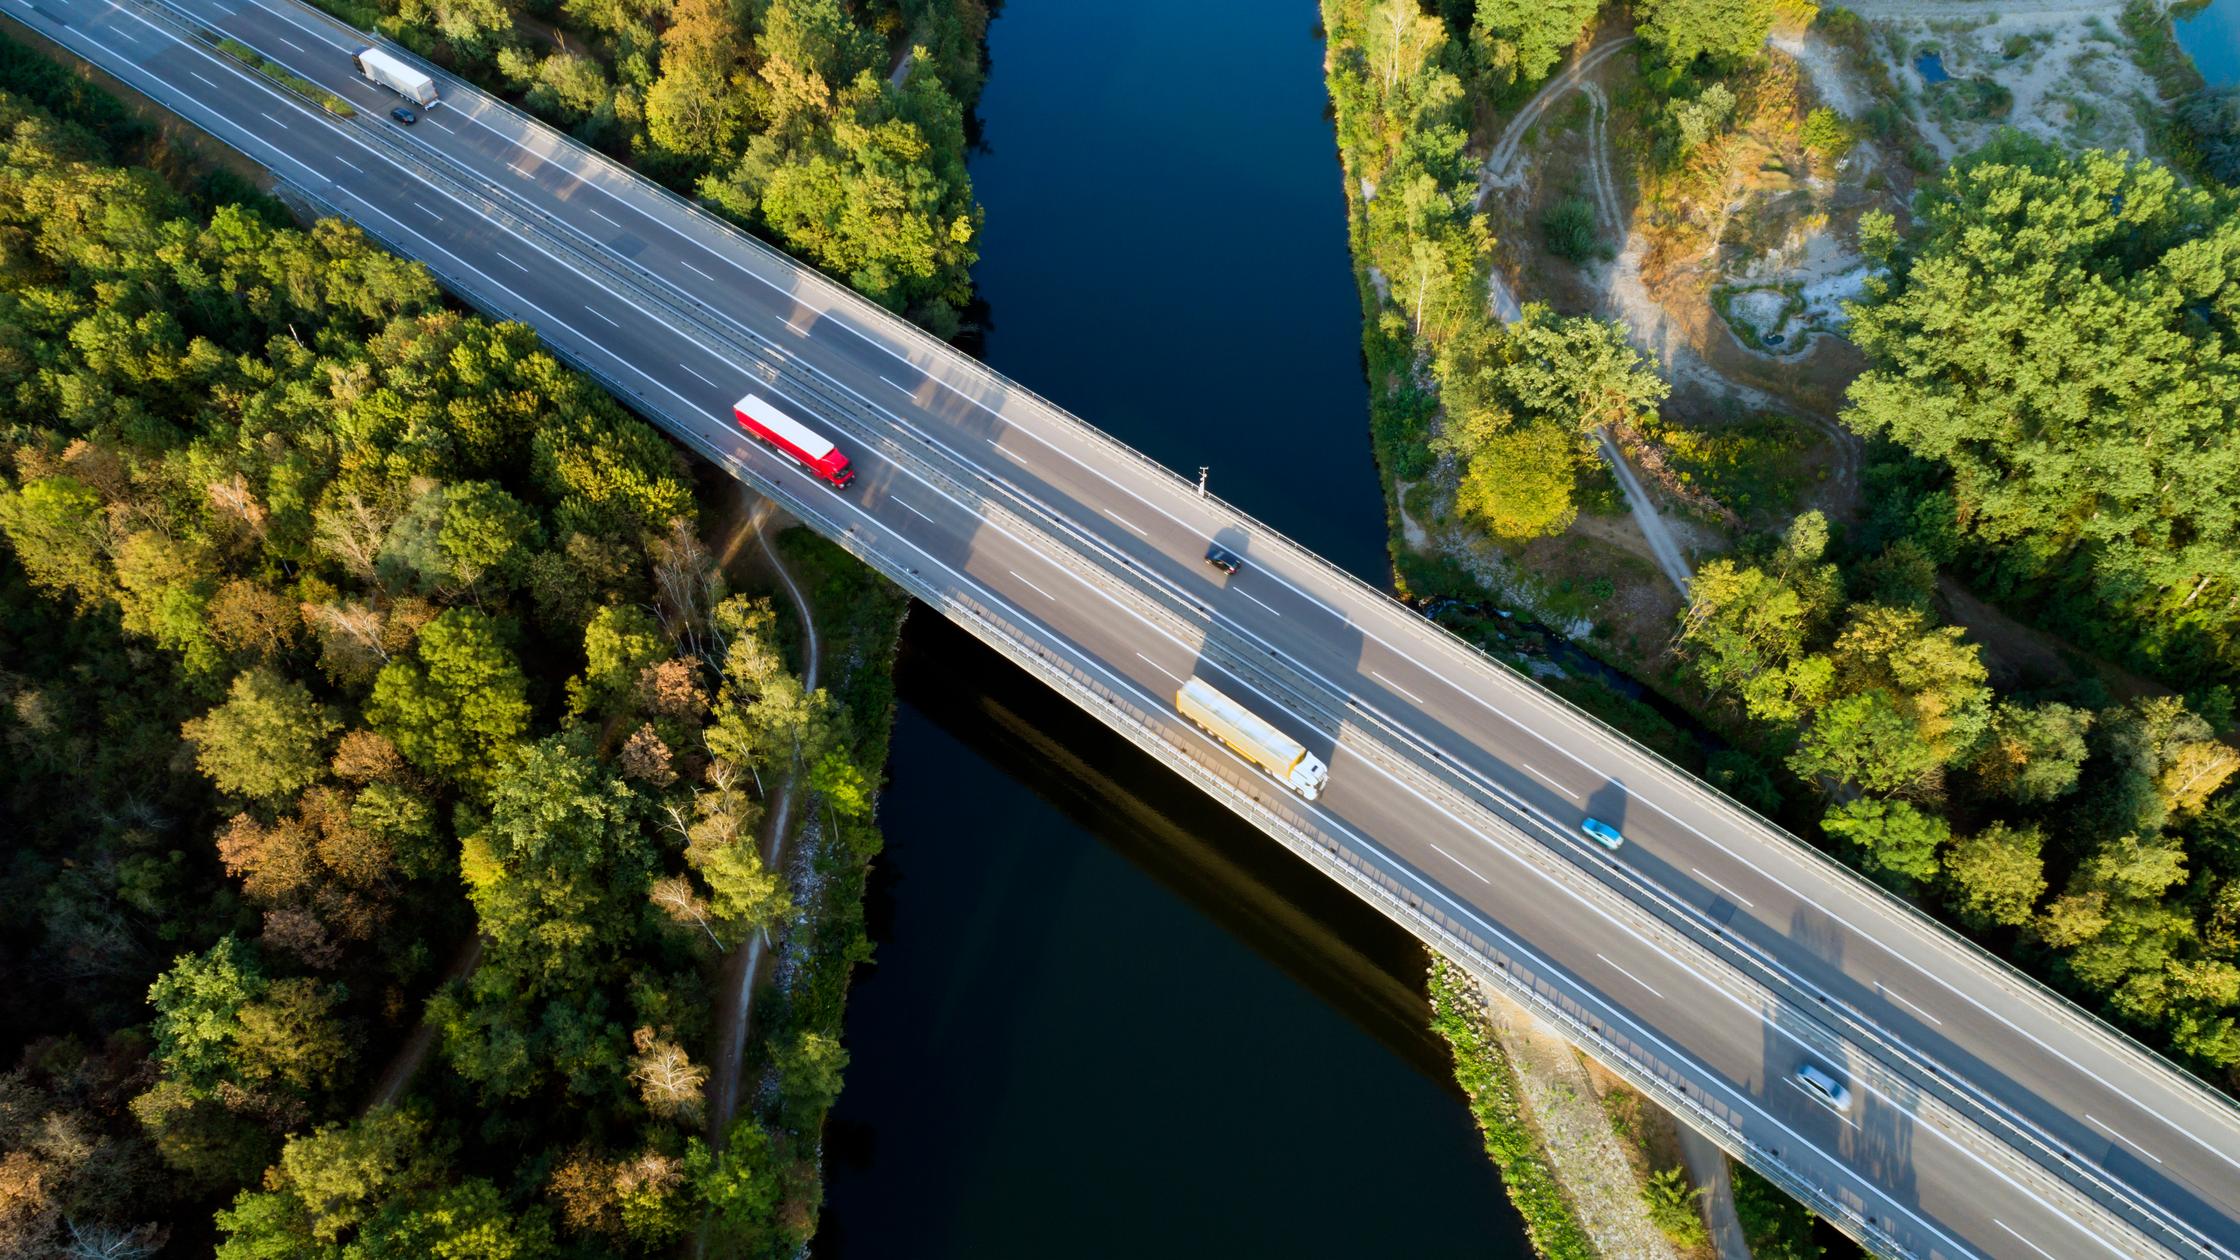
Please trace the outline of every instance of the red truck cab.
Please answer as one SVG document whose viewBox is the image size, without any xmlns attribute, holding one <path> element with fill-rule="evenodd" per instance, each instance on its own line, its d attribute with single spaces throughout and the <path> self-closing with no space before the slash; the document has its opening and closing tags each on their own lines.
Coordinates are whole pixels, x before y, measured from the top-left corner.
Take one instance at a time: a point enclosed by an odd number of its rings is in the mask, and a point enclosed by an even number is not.
<svg viewBox="0 0 2240 1260">
<path fill-rule="evenodd" d="M 750 394 L 734 404 L 734 415 L 743 428 L 799 462 L 821 478 L 837 488 L 845 488 L 853 478 L 854 471 L 847 457 L 830 441 L 758 396 Z"/>
</svg>

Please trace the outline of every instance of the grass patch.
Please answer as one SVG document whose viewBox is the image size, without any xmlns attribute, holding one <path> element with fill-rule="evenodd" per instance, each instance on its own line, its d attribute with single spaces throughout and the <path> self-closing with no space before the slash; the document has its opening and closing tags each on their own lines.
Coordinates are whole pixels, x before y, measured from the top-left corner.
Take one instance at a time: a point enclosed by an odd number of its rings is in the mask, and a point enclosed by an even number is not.
<svg viewBox="0 0 2240 1260">
<path fill-rule="evenodd" d="M 1543 242 L 1550 252 L 1575 264 L 1604 255 L 1607 251 L 1598 238 L 1596 212 L 1592 203 L 1582 196 L 1574 194 L 1563 197 L 1550 206 L 1540 219 Z"/>
<path fill-rule="evenodd" d="M 1812 445 L 1796 423 L 1778 415 L 1758 414 L 1735 423 L 1708 427 L 1650 425 L 1643 431 L 1666 449 L 1671 467 L 1684 484 L 1701 490 L 1744 518 L 1768 518 L 1792 513 L 1798 502 L 1802 483 L 1810 478 L 1803 457 Z"/>
<path fill-rule="evenodd" d="M 1514 1071 L 1464 994 L 1464 989 L 1447 960 L 1435 957 L 1430 980 L 1434 1028 L 1447 1040 L 1454 1057 L 1455 1078 L 1468 1096 L 1488 1153 L 1542 1260 L 1595 1260 L 1598 1253 L 1540 1150 L 1538 1140 L 1524 1120 Z"/>
<path fill-rule="evenodd" d="M 217 48 L 266 78 L 293 93 L 317 104 L 328 113 L 345 118 L 355 117 L 357 110 L 342 98 L 268 60 L 246 45 L 232 38 L 218 40 Z"/>
</svg>

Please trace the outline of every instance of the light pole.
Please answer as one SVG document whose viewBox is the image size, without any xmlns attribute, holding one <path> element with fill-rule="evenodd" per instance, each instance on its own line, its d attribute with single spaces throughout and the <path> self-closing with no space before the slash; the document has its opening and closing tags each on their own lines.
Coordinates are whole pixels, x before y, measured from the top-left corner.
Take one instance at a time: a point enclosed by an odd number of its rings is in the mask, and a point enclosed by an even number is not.
<svg viewBox="0 0 2240 1260">
<path fill-rule="evenodd" d="M 1207 479 L 1209 471 L 1209 466 L 1201 466 L 1197 487 L 1198 497 L 1205 498 L 1207 493 Z"/>
</svg>

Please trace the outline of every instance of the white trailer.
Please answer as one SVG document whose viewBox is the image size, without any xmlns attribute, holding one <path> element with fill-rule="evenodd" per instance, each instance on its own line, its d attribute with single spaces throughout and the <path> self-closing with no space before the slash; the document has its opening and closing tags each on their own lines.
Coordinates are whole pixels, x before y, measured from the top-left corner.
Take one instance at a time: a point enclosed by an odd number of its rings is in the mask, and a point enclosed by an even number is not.
<svg viewBox="0 0 2240 1260">
<path fill-rule="evenodd" d="M 1316 799 L 1328 780 L 1328 768 L 1297 742 L 1199 678 L 1193 677 L 1176 693 L 1175 704 L 1180 713 L 1215 736 L 1237 754 L 1258 765 L 1309 801 Z"/>
<path fill-rule="evenodd" d="M 433 106 L 438 99 L 436 84 L 430 76 L 414 68 L 395 56 L 375 47 L 367 47 L 352 54 L 353 64 L 367 80 L 397 92 L 421 107 Z"/>
</svg>

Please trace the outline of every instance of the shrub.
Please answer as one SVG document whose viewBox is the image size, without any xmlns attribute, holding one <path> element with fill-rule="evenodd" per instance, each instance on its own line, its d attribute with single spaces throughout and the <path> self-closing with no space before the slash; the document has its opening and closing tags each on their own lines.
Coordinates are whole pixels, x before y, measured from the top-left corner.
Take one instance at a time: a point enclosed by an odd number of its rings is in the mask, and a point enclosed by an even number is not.
<svg viewBox="0 0 2240 1260">
<path fill-rule="evenodd" d="M 1813 155 L 1831 162 L 1841 159 L 1856 143 L 1853 124 L 1836 110 L 1825 106 L 1812 109 L 1803 123 L 1801 134 L 1802 143 Z"/>
<path fill-rule="evenodd" d="M 1574 263 L 1580 263 L 1598 255 L 1600 251 L 1594 205 L 1584 197 L 1574 195 L 1561 198 L 1544 213 L 1541 224 L 1544 243 L 1551 253 Z"/>
</svg>

